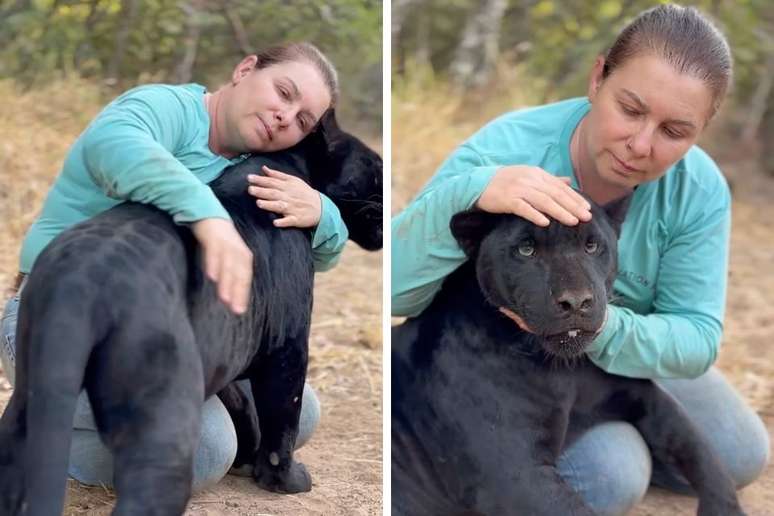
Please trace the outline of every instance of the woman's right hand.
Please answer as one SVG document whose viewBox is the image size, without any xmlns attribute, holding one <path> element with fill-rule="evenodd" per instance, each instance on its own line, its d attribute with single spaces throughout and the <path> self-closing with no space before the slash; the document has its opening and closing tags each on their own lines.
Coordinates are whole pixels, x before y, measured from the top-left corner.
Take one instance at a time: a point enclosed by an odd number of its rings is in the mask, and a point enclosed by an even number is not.
<svg viewBox="0 0 774 516">
<path fill-rule="evenodd" d="M 571 226 L 591 219 L 590 205 L 587 200 L 569 186 L 572 179 L 555 177 L 539 167 L 523 165 L 512 165 L 499 168 L 475 204 L 481 210 L 493 213 L 511 213 L 522 217 L 540 226 L 548 226 L 550 221 L 546 216 L 550 216 L 563 224 Z"/>
<path fill-rule="evenodd" d="M 235 314 L 243 314 L 247 309 L 251 290 L 253 266 L 253 254 L 244 242 L 231 221 L 218 218 L 208 218 L 194 222 L 190 226 L 203 251 L 204 267 L 206 276 L 216 284 L 219 297 Z"/>
</svg>

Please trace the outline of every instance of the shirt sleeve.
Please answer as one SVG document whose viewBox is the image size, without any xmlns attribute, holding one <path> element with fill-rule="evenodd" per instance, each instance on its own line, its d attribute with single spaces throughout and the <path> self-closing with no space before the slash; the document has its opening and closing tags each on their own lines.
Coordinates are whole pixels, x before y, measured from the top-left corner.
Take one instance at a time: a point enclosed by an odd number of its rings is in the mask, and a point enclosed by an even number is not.
<svg viewBox="0 0 774 516">
<path fill-rule="evenodd" d="M 443 164 L 429 185 L 401 212 L 394 217 L 391 224 L 392 246 L 391 262 L 392 266 L 392 314 L 396 316 L 415 316 L 430 304 L 445 278 L 465 261 L 466 257 L 451 233 L 449 225 L 453 215 L 469 208 L 474 204 L 491 180 L 499 166 L 487 163 L 476 151 L 467 145 L 463 145 Z"/>
<path fill-rule="evenodd" d="M 658 281 L 653 313 L 640 315 L 626 308 L 608 304 L 608 319 L 601 333 L 595 340 L 588 353 L 593 362 L 608 372 L 625 376 L 644 378 L 693 378 L 705 373 L 717 358 L 721 338 L 725 305 L 731 213 L 729 190 L 724 186 L 721 202 L 714 202 L 715 208 L 707 210 L 670 240 L 660 261 Z"/>
<path fill-rule="evenodd" d="M 115 101 L 103 110 L 83 134 L 84 161 L 94 181 L 111 198 L 151 204 L 170 214 L 177 224 L 213 217 L 231 219 L 210 188 L 174 157 L 175 150 L 186 143 L 186 120 L 184 107 L 174 94 L 162 88 L 144 88 Z"/>
<path fill-rule="evenodd" d="M 315 272 L 321 272 L 326 271 L 334 267 L 338 262 L 349 235 L 347 228 L 343 221 L 336 205 L 324 194 L 320 193 L 321 201 L 321 218 L 312 235 L 312 253 Z"/>
</svg>

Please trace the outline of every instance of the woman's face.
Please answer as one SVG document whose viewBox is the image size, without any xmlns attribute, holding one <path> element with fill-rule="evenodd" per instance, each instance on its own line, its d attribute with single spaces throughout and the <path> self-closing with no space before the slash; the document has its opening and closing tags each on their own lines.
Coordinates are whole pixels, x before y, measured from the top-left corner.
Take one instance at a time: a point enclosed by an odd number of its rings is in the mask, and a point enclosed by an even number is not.
<svg viewBox="0 0 774 516">
<path fill-rule="evenodd" d="M 239 152 L 261 152 L 283 150 L 296 144 L 313 129 L 324 112 L 331 106 L 331 95 L 316 67 L 308 62 L 288 61 L 257 70 L 253 68 L 255 63 L 254 56 L 250 56 L 237 66 L 232 77 L 233 88 L 226 109 L 228 147 Z"/>
<path fill-rule="evenodd" d="M 603 58 L 598 59 L 592 72 L 589 88 L 589 97 L 592 107 L 584 122 L 583 143 L 587 157 L 585 166 L 591 166 L 597 178 L 610 186 L 632 188 L 641 183 L 659 178 L 668 168 L 682 157 L 696 141 L 711 115 L 712 97 L 710 90 L 700 79 L 678 72 L 662 59 L 649 55 L 632 57 L 602 81 Z"/>
</svg>

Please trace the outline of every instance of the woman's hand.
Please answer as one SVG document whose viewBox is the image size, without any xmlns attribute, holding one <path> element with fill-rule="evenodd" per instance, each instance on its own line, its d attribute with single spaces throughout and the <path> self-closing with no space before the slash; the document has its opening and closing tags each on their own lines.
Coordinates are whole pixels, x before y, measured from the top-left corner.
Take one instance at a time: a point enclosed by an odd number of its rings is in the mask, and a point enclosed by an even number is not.
<svg viewBox="0 0 774 516">
<path fill-rule="evenodd" d="M 322 205 L 319 193 L 300 178 L 277 171 L 264 166 L 263 170 L 267 176 L 248 175 L 249 186 L 247 191 L 257 198 L 257 207 L 282 215 L 282 217 L 274 221 L 274 225 L 278 227 L 297 227 L 301 228 L 314 227 L 319 223 L 321 215 Z"/>
<path fill-rule="evenodd" d="M 513 165 L 500 168 L 479 198 L 475 205 L 481 210 L 493 213 L 510 213 L 518 215 L 540 226 L 550 225 L 547 215 L 566 225 L 576 225 L 579 221 L 587 221 L 591 219 L 590 204 L 581 195 L 570 187 L 571 178 L 558 178 L 538 167 L 522 165 Z"/>
<path fill-rule="evenodd" d="M 240 236 L 231 221 L 218 218 L 208 218 L 194 222 L 190 226 L 203 251 L 204 267 L 206 276 L 216 284 L 219 298 L 236 314 L 242 314 L 246 311 L 250 296 L 253 268 L 253 255 Z"/>
</svg>

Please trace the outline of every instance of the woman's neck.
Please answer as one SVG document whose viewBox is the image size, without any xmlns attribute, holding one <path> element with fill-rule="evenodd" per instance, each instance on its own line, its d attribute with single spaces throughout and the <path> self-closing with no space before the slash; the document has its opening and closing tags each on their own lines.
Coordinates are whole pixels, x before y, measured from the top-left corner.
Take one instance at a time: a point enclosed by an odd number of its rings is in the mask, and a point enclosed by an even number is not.
<svg viewBox="0 0 774 516">
<path fill-rule="evenodd" d="M 204 103 L 210 119 L 210 123 L 208 139 L 208 145 L 211 151 L 216 154 L 229 159 L 235 157 L 239 153 L 232 152 L 225 148 L 222 144 L 220 136 L 223 130 L 223 124 L 221 119 L 219 118 L 220 110 L 221 91 L 219 90 L 212 93 L 205 93 L 204 98 Z"/>
<path fill-rule="evenodd" d="M 593 157 L 588 155 L 588 147 L 585 138 L 585 124 L 588 114 L 580 122 L 573 133 L 570 143 L 570 156 L 574 173 L 581 191 L 590 197 L 597 205 L 602 205 L 626 195 L 632 191 L 628 188 L 610 184 L 599 176 Z"/>
</svg>

